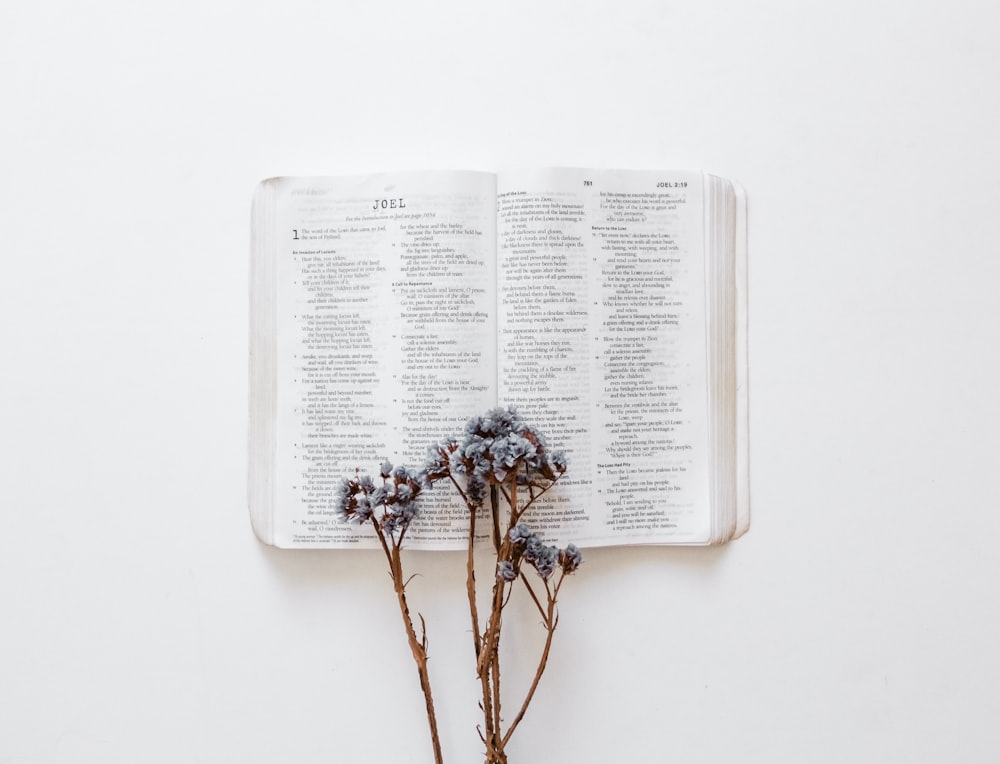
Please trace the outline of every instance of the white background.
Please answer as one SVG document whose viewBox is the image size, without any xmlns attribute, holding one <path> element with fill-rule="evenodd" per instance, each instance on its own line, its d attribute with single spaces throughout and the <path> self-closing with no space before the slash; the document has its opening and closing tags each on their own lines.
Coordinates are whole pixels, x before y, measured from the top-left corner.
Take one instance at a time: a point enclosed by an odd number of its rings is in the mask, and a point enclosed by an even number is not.
<svg viewBox="0 0 1000 764">
<path fill-rule="evenodd" d="M 0 10 L 0 226 L 0 763 L 102 762 L 430 762 L 421 699 L 382 561 L 373 553 L 280 552 L 262 546 L 251 533 L 245 501 L 249 204 L 254 184 L 266 176 L 428 168 L 494 169 L 524 165 L 701 168 L 742 181 L 750 199 L 750 323 L 753 526 L 728 548 L 593 550 L 565 593 L 553 657 L 539 694 L 510 751 L 513 762 L 991 762 L 1000 759 L 1000 446 L 1000 328 L 997 206 L 1000 201 L 1000 7 L 991 2 L 562 2 L 339 3 L 326 2 L 4 3 Z M 459 556 L 413 555 L 412 599 L 427 619 L 446 758 L 455 763 L 481 760 Z M 523 680 L 536 645 L 535 619 L 523 610 L 511 616 L 510 687 Z"/>
</svg>

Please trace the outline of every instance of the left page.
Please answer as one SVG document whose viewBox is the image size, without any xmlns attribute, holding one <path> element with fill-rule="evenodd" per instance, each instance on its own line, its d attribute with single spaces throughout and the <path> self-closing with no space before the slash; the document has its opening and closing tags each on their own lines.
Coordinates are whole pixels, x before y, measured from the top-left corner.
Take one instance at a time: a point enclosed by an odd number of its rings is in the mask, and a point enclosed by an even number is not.
<svg viewBox="0 0 1000 764">
<path fill-rule="evenodd" d="M 273 299 L 273 344 L 252 347 L 252 356 L 274 354 L 271 414 L 260 414 L 259 420 L 273 419 L 273 429 L 251 423 L 251 438 L 272 440 L 272 452 L 257 455 L 273 461 L 273 484 L 265 485 L 268 469 L 257 465 L 258 479 L 251 476 L 251 512 L 259 537 L 280 547 L 375 547 L 371 530 L 342 523 L 335 515 L 330 500 L 339 482 L 357 470 L 375 476 L 383 460 L 419 467 L 430 445 L 459 431 L 470 416 L 496 404 L 495 367 L 496 296 L 495 176 L 483 173 L 441 172 L 334 178 L 279 178 L 263 183 L 254 205 L 273 206 L 273 215 L 259 228 L 273 253 L 273 290 L 258 301 L 262 305 Z M 411 547 L 432 548 L 461 547 L 465 542 L 465 511 L 448 491 L 429 491 L 424 502 L 425 521 L 414 525 L 409 538 Z M 266 375 L 251 374 L 263 396 L 269 398 Z M 265 292 L 266 276 L 254 276 L 255 291 Z M 262 507 L 271 501 L 270 518 Z"/>
</svg>

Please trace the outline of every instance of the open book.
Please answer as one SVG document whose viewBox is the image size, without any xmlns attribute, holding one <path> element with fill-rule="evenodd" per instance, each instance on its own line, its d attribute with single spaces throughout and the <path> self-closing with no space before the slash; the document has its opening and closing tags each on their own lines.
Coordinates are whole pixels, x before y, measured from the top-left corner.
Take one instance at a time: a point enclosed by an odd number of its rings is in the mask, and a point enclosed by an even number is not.
<svg viewBox="0 0 1000 764">
<path fill-rule="evenodd" d="M 738 536 L 748 528 L 745 199 L 736 184 L 701 172 L 549 169 L 500 173 L 430 172 L 335 178 L 273 178 L 260 183 L 252 203 L 249 497 L 252 526 L 261 541 L 285 548 L 375 546 L 373 534 L 338 520 L 330 501 L 339 483 L 359 470 L 376 476 L 383 460 L 418 468 L 431 445 L 460 433 L 468 418 L 510 403 L 568 457 L 569 469 L 529 520 L 551 541 L 570 540 L 581 546 L 647 543 L 718 544 Z M 424 492 L 425 508 L 407 536 L 410 548 L 463 548 L 467 538 L 467 510 L 447 486 Z"/>
</svg>

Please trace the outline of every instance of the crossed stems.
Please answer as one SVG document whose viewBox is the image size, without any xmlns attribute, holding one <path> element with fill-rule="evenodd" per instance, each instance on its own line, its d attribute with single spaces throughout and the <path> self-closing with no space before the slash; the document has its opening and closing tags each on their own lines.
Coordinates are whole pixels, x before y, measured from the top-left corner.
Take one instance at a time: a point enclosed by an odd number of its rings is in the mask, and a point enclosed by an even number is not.
<svg viewBox="0 0 1000 764">
<path fill-rule="evenodd" d="M 505 747 L 527 711 L 546 666 L 558 618 L 556 600 L 566 572 L 560 570 L 554 585 L 544 578 L 545 606 L 523 571 L 518 570 L 518 577 L 525 587 L 541 616 L 546 638 L 535 674 L 516 716 L 504 732 L 501 723 L 501 678 L 499 648 L 502 625 L 502 612 L 512 593 L 505 580 L 498 575 L 494 577 L 490 613 L 486 628 L 483 632 L 478 610 L 474 558 L 477 508 L 452 476 L 452 483 L 469 506 L 470 520 L 467 550 L 467 591 L 477 665 L 477 675 L 481 683 L 482 701 L 480 705 L 484 719 L 478 733 L 486 746 L 485 764 L 507 764 Z M 554 484 L 554 480 L 542 485 L 527 480 L 528 500 L 519 508 L 517 474 L 512 474 L 501 485 L 490 485 L 490 496 L 493 543 L 497 562 L 513 562 L 515 550 L 510 534 L 532 504 Z M 511 508 L 507 515 L 506 532 L 501 534 L 500 494 Z"/>
</svg>

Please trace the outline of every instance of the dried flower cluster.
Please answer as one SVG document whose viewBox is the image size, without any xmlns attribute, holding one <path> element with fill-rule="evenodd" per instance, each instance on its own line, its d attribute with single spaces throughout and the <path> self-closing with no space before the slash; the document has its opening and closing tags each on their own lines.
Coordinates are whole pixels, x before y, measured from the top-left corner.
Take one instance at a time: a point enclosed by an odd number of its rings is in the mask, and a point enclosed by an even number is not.
<svg viewBox="0 0 1000 764">
<path fill-rule="evenodd" d="M 461 436 L 440 443 L 430 448 L 427 463 L 418 471 L 383 463 L 380 473 L 381 483 L 361 474 L 343 481 L 335 498 L 337 514 L 346 522 L 371 523 L 388 560 L 410 647 L 416 662 L 425 699 L 436 764 L 443 762 L 426 665 L 426 633 L 418 639 L 409 614 L 400 551 L 409 525 L 418 515 L 420 493 L 438 481 L 449 481 L 469 509 L 468 546 L 466 564 L 467 597 L 472 627 L 477 676 L 481 686 L 483 722 L 478 731 L 486 749 L 485 764 L 507 764 L 506 745 L 524 716 L 546 666 L 558 618 L 556 600 L 565 576 L 578 570 L 583 556 L 573 543 L 562 549 L 547 544 L 523 519 L 532 506 L 568 469 L 563 453 L 550 450 L 541 434 L 522 420 L 514 408 L 497 408 L 469 421 Z M 504 729 L 501 714 L 499 645 L 502 629 L 502 613 L 510 598 L 511 588 L 519 581 L 539 611 L 546 634 L 535 675 L 515 716 Z M 487 617 L 481 619 L 475 573 L 477 520 L 487 504 L 495 563 Z M 525 574 L 526 567 L 537 574 L 534 585 Z"/>
<path fill-rule="evenodd" d="M 543 579 L 548 579 L 557 568 L 566 573 L 573 573 L 582 562 L 582 552 L 572 543 L 562 550 L 554 546 L 548 546 L 543 543 L 540 535 L 534 532 L 524 523 L 520 523 L 510 530 L 510 538 L 513 543 L 514 556 L 512 561 L 501 561 L 498 565 L 498 575 L 509 581 L 514 580 L 519 572 L 518 563 L 522 560 L 531 565 Z"/>
<path fill-rule="evenodd" d="M 361 523 L 373 519 L 384 532 L 391 535 L 404 532 L 419 511 L 418 498 L 426 482 L 424 475 L 401 466 L 395 467 L 387 461 L 382 464 L 380 475 L 383 483 L 377 486 L 374 480 L 366 475 L 344 480 L 334 500 L 338 516 L 344 521 Z"/>
</svg>

